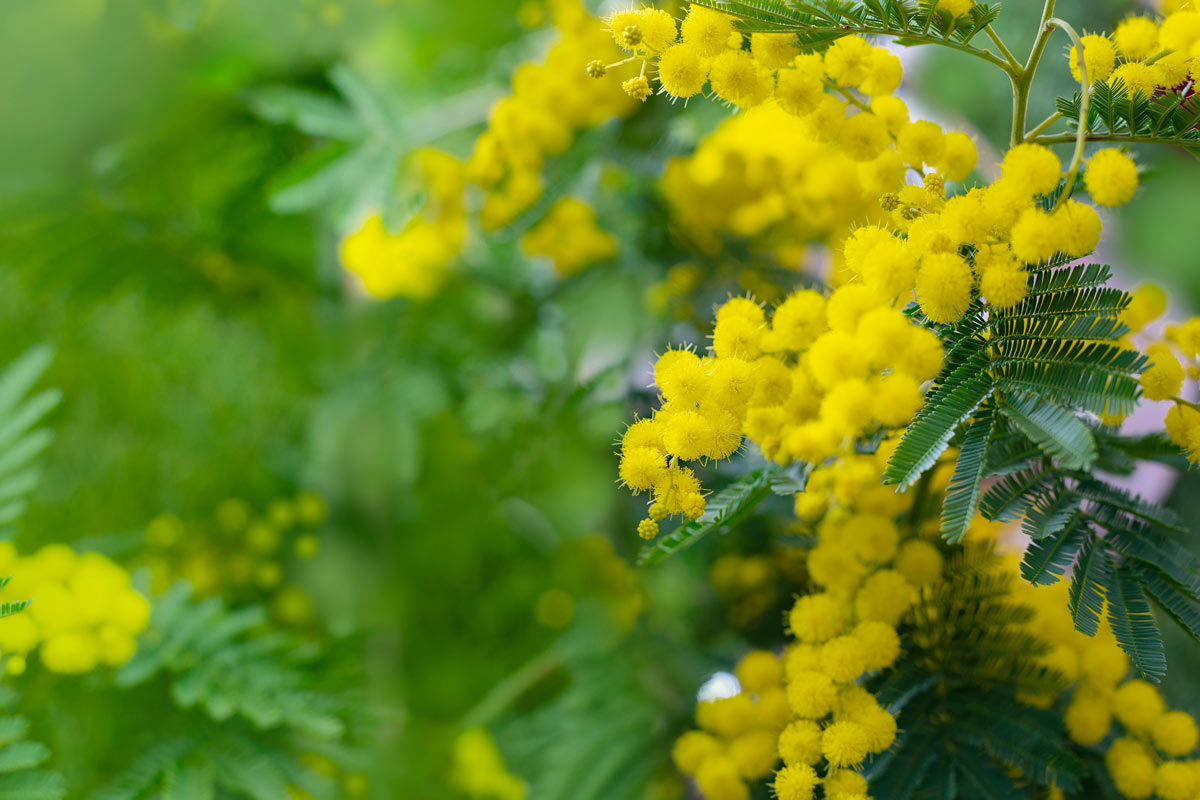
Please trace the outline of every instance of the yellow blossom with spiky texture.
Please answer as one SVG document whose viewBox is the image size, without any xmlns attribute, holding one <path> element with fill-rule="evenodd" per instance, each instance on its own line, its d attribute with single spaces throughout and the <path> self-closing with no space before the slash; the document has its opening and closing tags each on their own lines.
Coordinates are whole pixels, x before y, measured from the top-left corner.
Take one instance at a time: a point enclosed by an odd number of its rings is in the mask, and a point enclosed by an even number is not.
<svg viewBox="0 0 1200 800">
<path fill-rule="evenodd" d="M 542 196 L 541 170 L 547 158 L 564 152 L 578 131 L 599 125 L 611 118 L 629 116 L 636 108 L 636 102 L 623 91 L 620 84 L 639 74 L 636 64 L 615 64 L 624 58 L 609 32 L 575 0 L 554 0 L 548 4 L 559 38 L 540 63 L 526 63 L 517 68 L 512 81 L 512 94 L 495 103 L 489 115 L 487 130 L 479 136 L 465 166 L 466 179 L 486 190 L 479 223 L 489 231 L 505 227 Z M 633 10 L 631 20 L 648 40 L 673 38 L 674 20 L 660 11 L 648 15 Z M 590 71 L 585 68 L 589 62 L 598 62 L 599 68 Z M 605 75 L 599 80 L 592 74 Z"/>
</svg>

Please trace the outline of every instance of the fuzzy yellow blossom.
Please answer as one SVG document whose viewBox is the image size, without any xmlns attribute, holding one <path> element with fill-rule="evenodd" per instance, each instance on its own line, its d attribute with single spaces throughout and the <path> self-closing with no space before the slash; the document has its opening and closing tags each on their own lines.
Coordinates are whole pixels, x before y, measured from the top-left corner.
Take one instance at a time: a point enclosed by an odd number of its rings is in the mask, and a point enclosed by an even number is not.
<svg viewBox="0 0 1200 800">
<path fill-rule="evenodd" d="M 985 272 L 980 280 L 980 291 L 990 304 L 998 308 L 1005 309 L 1015 306 L 1027 296 L 1028 292 L 1029 275 L 1021 265 L 1000 266 Z"/>
<path fill-rule="evenodd" d="M 729 50 L 720 54 L 713 60 L 710 70 L 709 79 L 713 91 L 719 98 L 739 107 L 749 107 L 762 103 L 772 91 L 773 78 L 754 59 L 749 53 L 739 50 Z"/>
<path fill-rule="evenodd" d="M 672 97 L 683 98 L 691 97 L 701 92 L 708 78 L 708 61 L 697 46 L 687 43 L 673 46 L 664 51 L 658 62 L 658 79 L 663 89 Z"/>
<path fill-rule="evenodd" d="M 969 266 L 961 257 L 947 253 L 939 253 L 928 256 L 923 260 L 917 275 L 917 297 L 922 310 L 931 321 L 941 323 L 957 322 L 966 312 L 971 299 L 973 277 Z"/>
<path fill-rule="evenodd" d="M 1005 154 L 1002 165 L 1002 172 L 1004 179 L 1011 181 L 1032 194 L 1044 195 L 1054 190 L 1058 183 L 1061 173 L 1061 163 L 1053 151 L 1040 145 L 1027 143 L 1014 146 Z"/>
<path fill-rule="evenodd" d="M 1122 57 L 1129 61 L 1141 61 L 1150 55 L 1156 48 L 1158 36 L 1158 26 L 1151 20 L 1145 17 L 1137 16 L 1125 18 L 1114 30 L 1113 39 L 1117 50 Z"/>
<path fill-rule="evenodd" d="M 1142 374 L 1140 380 L 1145 397 L 1150 400 L 1166 400 L 1178 395 L 1182 387 L 1185 375 L 1183 367 L 1172 353 L 1170 347 L 1164 344 L 1155 344 L 1146 349 L 1146 353 L 1152 364 Z"/>
<path fill-rule="evenodd" d="M 923 164 L 936 164 L 944 155 L 946 146 L 945 137 L 937 124 L 926 121 L 917 121 L 908 124 L 899 131 L 897 145 L 899 153 L 906 163 L 915 166 Z"/>
<path fill-rule="evenodd" d="M 1152 739 L 1155 747 L 1168 756 L 1184 756 L 1195 750 L 1200 739 L 1200 732 L 1194 719 L 1189 714 L 1179 711 L 1169 711 L 1160 716 L 1153 724 L 1151 728 Z"/>
<path fill-rule="evenodd" d="M 1138 186 L 1138 169 L 1131 159 L 1120 151 L 1115 149 L 1105 149 L 1096 153 L 1089 159 L 1084 178 L 1087 191 L 1094 201 L 1104 206 L 1119 206 L 1131 200 Z"/>
<path fill-rule="evenodd" d="M 1158 73 L 1153 67 L 1137 62 L 1127 62 L 1116 67 L 1109 77 L 1109 84 L 1113 86 L 1123 85 L 1131 96 L 1138 94 L 1149 96 L 1153 94 L 1158 85 Z"/>
<path fill-rule="evenodd" d="M 1093 83 L 1105 81 L 1112 72 L 1115 64 L 1116 53 L 1112 42 L 1105 36 L 1090 34 L 1082 37 L 1084 61 L 1089 82 Z M 1072 44 L 1068 54 L 1068 59 L 1072 76 L 1078 81 L 1082 79 L 1079 69 L 1077 48 Z"/>
<path fill-rule="evenodd" d="M 1122 738 L 1114 742 L 1105 755 L 1106 768 L 1118 791 L 1128 799 L 1149 798 L 1154 793 L 1155 779 L 1155 763 L 1143 744 L 1134 739 Z"/>
<path fill-rule="evenodd" d="M 965 133 L 955 131 L 946 134 L 944 138 L 944 147 L 942 155 L 934 163 L 935 168 L 949 180 L 958 181 L 964 181 L 974 169 L 977 161 L 977 150 L 971 138 Z"/>
<path fill-rule="evenodd" d="M 723 51 L 730 36 L 734 33 L 732 19 L 728 16 L 717 11 L 698 5 L 690 5 L 686 17 L 680 26 L 684 43 L 695 46 L 700 54 L 705 57 L 715 56 Z"/>
<path fill-rule="evenodd" d="M 773 784 L 774 793 L 778 800 L 812 800 L 815 788 L 818 784 L 819 780 L 816 773 L 810 766 L 803 764 L 794 764 L 785 767 L 776 774 Z"/>
</svg>

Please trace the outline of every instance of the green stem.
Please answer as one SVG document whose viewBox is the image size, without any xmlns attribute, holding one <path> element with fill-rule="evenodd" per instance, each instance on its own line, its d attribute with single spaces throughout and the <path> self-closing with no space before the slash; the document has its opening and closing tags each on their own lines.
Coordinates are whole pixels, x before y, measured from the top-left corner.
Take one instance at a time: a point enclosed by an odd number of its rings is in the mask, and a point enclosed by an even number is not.
<svg viewBox="0 0 1200 800">
<path fill-rule="evenodd" d="M 1173 400 L 1176 404 L 1183 405 L 1193 409 L 1194 410 L 1200 411 L 1200 404 L 1195 403 L 1176 396 Z"/>
<path fill-rule="evenodd" d="M 898 31 L 882 27 L 867 25 L 848 27 L 835 26 L 779 25 L 775 30 L 782 32 L 790 31 L 820 34 L 827 34 L 837 37 L 852 33 L 867 36 L 883 36 L 902 39 L 923 44 L 935 44 L 969 54 L 986 61 L 1013 75 L 1014 69 L 1005 60 L 987 50 L 983 50 L 951 39 L 944 39 L 923 31 Z M 705 2 L 705 7 L 717 7 Z"/>
<path fill-rule="evenodd" d="M 831 81 L 825 80 L 826 86 L 844 97 L 847 102 L 865 112 L 870 112 L 869 106 L 856 97 L 848 90 Z"/>
<path fill-rule="evenodd" d="M 1056 207 L 1069 197 L 1073 190 L 1082 161 L 1089 128 L 1089 118 L 1091 89 L 1087 71 L 1083 44 L 1077 31 L 1068 23 L 1058 18 L 1051 18 L 1046 24 L 1063 29 L 1071 38 L 1075 46 L 1081 91 L 1080 112 L 1072 160 L 1068 168 L 1065 186 L 1056 203 Z"/>
<path fill-rule="evenodd" d="M 1061 112 L 1055 112 L 1025 134 L 1025 139 L 1029 140 L 1044 132 L 1048 127 L 1062 117 Z"/>
<path fill-rule="evenodd" d="M 1012 53 L 992 27 L 989 25 L 984 29 L 989 38 L 996 46 L 1008 63 L 1012 71 L 1021 70 L 1021 64 Z"/>
<path fill-rule="evenodd" d="M 460 723 L 460 728 L 465 729 L 486 726 L 501 712 L 555 670 L 561 663 L 556 649 L 553 645 L 496 685 L 477 705 L 464 715 Z"/>
<path fill-rule="evenodd" d="M 1184 147 L 1195 147 L 1200 146 L 1200 140 L 1181 139 L 1177 137 L 1159 137 L 1125 134 L 1094 134 L 1090 133 L 1085 136 L 1086 141 L 1090 143 L 1104 143 L 1149 144 L 1153 145 L 1172 144 Z M 1076 141 L 1077 133 L 1065 133 L 1046 136 L 1039 136 L 1029 140 L 1036 143 L 1046 145 L 1064 144 Z"/>
<path fill-rule="evenodd" d="M 1017 72 L 1010 71 L 1014 91 L 1013 116 L 1010 145 L 1014 146 L 1025 141 L 1024 135 L 1030 88 L 1048 41 L 1052 28 L 1049 23 L 1053 16 L 1056 0 L 1045 0 L 1041 21 L 1038 29 L 1038 33 L 1025 66 Z"/>
</svg>

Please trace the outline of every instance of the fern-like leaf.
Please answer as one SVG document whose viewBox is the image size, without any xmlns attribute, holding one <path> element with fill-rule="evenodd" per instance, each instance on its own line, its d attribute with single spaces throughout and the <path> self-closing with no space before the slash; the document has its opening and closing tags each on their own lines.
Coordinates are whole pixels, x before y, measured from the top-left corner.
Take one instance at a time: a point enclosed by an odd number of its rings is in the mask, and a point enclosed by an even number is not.
<svg viewBox="0 0 1200 800">
<path fill-rule="evenodd" d="M 707 500 L 704 513 L 697 519 L 685 522 L 673 532 L 644 547 L 639 554 L 637 563 L 642 566 L 652 566 L 693 545 L 709 534 L 726 528 L 747 515 L 772 492 L 772 482 L 781 471 L 774 467 L 765 467 L 742 477 Z M 793 473 L 790 478 L 791 484 L 800 486 L 803 491 L 805 473 Z"/>
<path fill-rule="evenodd" d="M 268 632 L 246 635 L 266 621 L 265 612 L 259 607 L 228 612 L 219 597 L 196 602 L 191 601 L 191 589 L 183 581 L 172 587 L 153 609 L 150 630 L 133 659 L 117 671 L 117 684 L 127 687 L 140 684 L 163 672 L 172 676 L 171 695 L 181 707 L 201 706 L 216 721 L 239 715 L 263 729 L 285 726 L 325 739 L 339 737 L 343 731 L 334 698 L 311 690 L 305 669 L 312 656 L 290 636 Z"/>
<path fill-rule="evenodd" d="M 1117 642 L 1130 658 L 1134 667 L 1147 679 L 1157 682 L 1166 674 L 1166 661 L 1161 635 L 1146 598 L 1138 582 L 1136 573 L 1124 565 L 1115 567 L 1107 596 L 1108 620 Z"/>
<path fill-rule="evenodd" d="M 1050 457 L 1056 460 L 1068 469 L 1078 470 L 1087 469 L 1094 462 L 1097 452 L 1095 441 L 1089 429 L 1071 412 L 1044 399 L 1025 394 L 1009 397 L 999 410 Z"/>
<path fill-rule="evenodd" d="M 950 483 L 947 487 L 941 515 L 941 535 L 949 542 L 956 543 L 965 535 L 967 528 L 975 514 L 980 496 L 980 484 L 985 471 L 987 450 L 996 422 L 994 412 L 989 408 L 971 423 L 964 438 Z"/>
</svg>

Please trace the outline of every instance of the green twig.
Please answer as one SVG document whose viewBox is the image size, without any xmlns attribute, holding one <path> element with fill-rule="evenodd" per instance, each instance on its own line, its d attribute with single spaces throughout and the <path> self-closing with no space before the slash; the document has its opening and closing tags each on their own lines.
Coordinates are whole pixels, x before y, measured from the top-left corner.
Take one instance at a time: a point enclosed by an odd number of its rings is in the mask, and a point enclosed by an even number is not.
<svg viewBox="0 0 1200 800">
<path fill-rule="evenodd" d="M 477 704 L 465 714 L 460 723 L 460 729 L 468 729 L 487 725 L 499 714 L 559 667 L 561 663 L 556 647 L 552 646 L 500 682 Z"/>
<path fill-rule="evenodd" d="M 1016 72 L 1010 70 L 1013 87 L 1013 114 L 1010 144 L 1014 146 L 1024 141 L 1024 136 L 1030 88 L 1048 41 L 1052 28 L 1049 24 L 1053 16 L 1056 0 L 1045 0 L 1041 21 L 1038 29 L 1038 33 L 1025 66 Z"/>
<path fill-rule="evenodd" d="M 1061 28 L 1070 36 L 1075 46 L 1081 91 L 1080 112 L 1075 140 L 1073 156 L 1067 171 L 1066 184 L 1056 203 L 1056 207 L 1062 204 L 1072 193 L 1082 161 L 1089 128 L 1089 119 L 1091 87 L 1088 77 L 1083 43 L 1077 31 L 1068 23 L 1058 18 L 1052 18 L 1047 21 L 1047 26 Z"/>
</svg>

